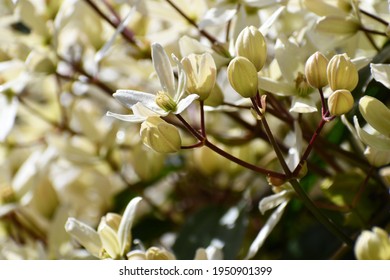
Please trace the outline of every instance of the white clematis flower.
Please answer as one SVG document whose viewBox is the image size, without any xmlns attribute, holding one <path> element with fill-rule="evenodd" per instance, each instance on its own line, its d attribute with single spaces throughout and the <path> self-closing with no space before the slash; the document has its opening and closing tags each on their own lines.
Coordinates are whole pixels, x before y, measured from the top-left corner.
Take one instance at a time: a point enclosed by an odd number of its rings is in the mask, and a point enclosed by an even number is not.
<svg viewBox="0 0 390 280">
<path fill-rule="evenodd" d="M 132 109 L 135 104 L 140 103 L 151 111 L 160 116 L 167 116 L 169 113 L 178 114 L 182 113 L 191 103 L 199 97 L 197 94 L 192 94 L 185 97 L 184 96 L 186 88 L 186 74 L 180 62 L 176 57 L 172 56 L 178 66 L 178 81 L 176 85 L 172 67 L 169 59 L 161 44 L 154 43 L 152 46 L 152 56 L 153 64 L 160 82 L 162 89 L 155 94 L 131 90 L 117 90 L 113 96 L 124 105 L 130 109 Z M 133 121 L 131 117 L 126 121 Z"/>
<path fill-rule="evenodd" d="M 65 230 L 73 237 L 89 252 L 94 256 L 100 258 L 110 258 L 114 259 L 125 258 L 127 253 L 131 246 L 132 239 L 131 230 L 136 213 L 137 207 L 142 198 L 138 197 L 134 197 L 129 203 L 126 208 L 122 217 L 116 214 L 110 213 L 103 217 L 98 227 L 98 231 L 83 223 L 74 218 L 69 218 L 65 225 Z"/>
</svg>

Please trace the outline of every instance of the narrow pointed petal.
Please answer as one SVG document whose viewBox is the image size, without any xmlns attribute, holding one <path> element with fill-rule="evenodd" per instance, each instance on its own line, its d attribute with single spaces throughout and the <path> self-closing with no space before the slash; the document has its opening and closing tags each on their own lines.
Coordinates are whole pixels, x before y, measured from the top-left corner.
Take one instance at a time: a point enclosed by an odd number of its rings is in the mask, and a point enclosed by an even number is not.
<svg viewBox="0 0 390 280">
<path fill-rule="evenodd" d="M 130 109 L 137 103 L 139 102 L 146 106 L 147 107 L 149 107 L 149 105 L 157 106 L 155 103 L 155 95 L 153 94 L 138 91 L 130 90 L 117 90 L 112 96 L 125 106 Z"/>
<path fill-rule="evenodd" d="M 261 33 L 265 36 L 266 36 L 269 30 L 274 24 L 279 17 L 286 8 L 287 7 L 283 6 L 279 8 L 269 17 L 268 17 L 259 29 Z"/>
<path fill-rule="evenodd" d="M 89 252 L 96 257 L 99 257 L 99 255 L 102 245 L 100 238 L 98 234 L 94 229 L 87 225 L 81 222 L 74 218 L 68 218 L 68 219 L 65 225 L 65 230 L 74 238 Z"/>
<path fill-rule="evenodd" d="M 292 100 L 292 104 L 290 110 L 289 109 L 290 112 L 303 113 L 308 113 L 317 112 L 317 108 L 313 100 L 309 98 L 301 98 L 303 97 L 294 96 Z"/>
<path fill-rule="evenodd" d="M 371 70 L 371 72 L 375 80 L 381 83 L 388 88 L 390 88 L 390 65 L 388 64 L 370 64 Z"/>
<path fill-rule="evenodd" d="M 132 108 L 132 112 L 133 110 L 134 115 L 145 118 L 152 116 L 157 116 L 159 115 L 155 112 L 151 110 L 145 106 L 141 103 L 136 103 Z"/>
<path fill-rule="evenodd" d="M 261 89 L 267 92 L 284 96 L 290 96 L 295 94 L 295 88 L 291 85 L 289 83 L 276 81 L 266 77 L 259 77 L 258 86 Z"/>
<path fill-rule="evenodd" d="M 276 209 L 268 219 L 266 223 L 262 228 L 253 242 L 250 247 L 247 255 L 245 259 L 249 259 L 253 258 L 264 243 L 264 242 L 269 235 L 275 227 L 281 218 L 288 203 L 288 201 L 285 201 Z"/>
<path fill-rule="evenodd" d="M 98 229 L 98 233 L 103 244 L 103 247 L 108 254 L 113 259 L 117 259 L 121 256 L 123 255 L 120 250 L 120 246 L 116 232 L 110 227 L 107 224 L 103 223 L 104 224 L 100 224 Z"/>
<path fill-rule="evenodd" d="M 190 106 L 193 101 L 199 98 L 200 97 L 196 94 L 192 94 L 188 96 L 181 100 L 180 101 L 177 106 L 177 109 L 172 113 L 176 114 L 179 114 L 183 112 L 186 108 Z"/>
<path fill-rule="evenodd" d="M 259 204 L 259 208 L 260 212 L 264 215 L 264 213 L 268 210 L 272 209 L 289 200 L 293 192 L 294 191 L 288 190 L 284 190 L 280 192 L 266 197 L 265 197 L 261 200 Z"/>
<path fill-rule="evenodd" d="M 171 64 L 168 56 L 163 48 L 160 44 L 154 43 L 152 46 L 152 56 L 153 64 L 161 85 L 164 91 L 170 94 L 173 99 L 175 92 L 175 81 Z"/>
<path fill-rule="evenodd" d="M 119 114 L 113 113 L 109 111 L 105 114 L 108 116 L 113 117 L 120 120 L 124 121 L 137 123 L 142 122 L 147 118 L 135 115 L 131 115 Z"/>
<path fill-rule="evenodd" d="M 129 249 L 131 242 L 132 238 L 131 231 L 132 226 L 136 212 L 138 203 L 143 199 L 140 197 L 136 197 L 131 200 L 127 206 L 123 215 L 122 218 L 118 231 L 118 239 L 120 243 L 121 256 L 122 255 L 124 255 L 125 251 Z"/>
<path fill-rule="evenodd" d="M 182 97 L 185 92 L 186 88 L 187 81 L 187 77 L 186 72 L 185 72 L 181 63 L 176 56 L 172 55 L 173 60 L 176 62 L 178 70 L 179 75 L 178 79 L 178 83 L 176 91 L 174 97 L 173 95 L 173 100 L 176 102 L 178 102 Z"/>
</svg>

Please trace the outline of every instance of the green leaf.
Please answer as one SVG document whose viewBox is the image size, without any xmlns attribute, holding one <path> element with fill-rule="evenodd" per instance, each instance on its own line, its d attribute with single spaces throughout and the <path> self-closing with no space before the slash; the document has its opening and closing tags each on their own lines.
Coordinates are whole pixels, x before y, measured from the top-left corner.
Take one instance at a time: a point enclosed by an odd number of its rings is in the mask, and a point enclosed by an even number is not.
<svg viewBox="0 0 390 280">
<path fill-rule="evenodd" d="M 183 226 L 173 247 L 173 249 L 178 259 L 193 259 L 198 248 L 207 248 L 210 244 L 212 240 L 218 240 L 226 245 L 222 248 L 224 259 L 235 259 L 240 249 L 246 229 L 248 221 L 247 216 L 247 212 L 243 206 L 240 205 L 227 209 L 220 206 L 209 206 L 202 209 L 190 217 Z"/>
</svg>

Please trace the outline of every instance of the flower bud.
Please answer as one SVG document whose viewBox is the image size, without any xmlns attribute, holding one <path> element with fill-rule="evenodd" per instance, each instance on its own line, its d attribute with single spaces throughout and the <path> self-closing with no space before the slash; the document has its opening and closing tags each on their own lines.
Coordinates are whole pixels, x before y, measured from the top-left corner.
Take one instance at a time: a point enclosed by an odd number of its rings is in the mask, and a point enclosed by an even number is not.
<svg viewBox="0 0 390 280">
<path fill-rule="evenodd" d="M 155 101 L 158 106 L 164 110 L 168 112 L 173 111 L 175 110 L 177 105 L 176 103 L 166 92 L 162 91 L 158 91 L 156 95 L 156 97 Z"/>
<path fill-rule="evenodd" d="M 348 112 L 351 110 L 354 104 L 354 99 L 350 91 L 343 89 L 339 90 L 337 90 L 330 95 L 328 99 L 328 107 L 329 111 L 332 116 L 339 116 Z"/>
<path fill-rule="evenodd" d="M 239 93 L 242 97 L 247 98 L 255 96 L 257 92 L 258 88 L 258 78 L 256 69 L 252 62 L 250 62 L 246 57 L 239 56 L 230 61 L 228 66 L 227 71 L 228 78 L 231 85 L 235 91 Z"/>
<path fill-rule="evenodd" d="M 363 96 L 359 101 L 359 110 L 365 120 L 376 130 L 381 134 L 386 135 L 384 136 L 390 137 L 390 109 L 383 103 L 379 100 L 374 97 L 370 96 Z"/>
<path fill-rule="evenodd" d="M 359 236 L 355 244 L 355 248 L 354 248 L 357 259 L 364 260 L 390 260 L 390 239 L 388 233 L 382 229 L 377 227 L 373 227 L 372 231 L 364 230 Z"/>
<path fill-rule="evenodd" d="M 327 69 L 327 74 L 329 85 L 332 90 L 345 89 L 351 91 L 357 86 L 358 80 L 358 74 L 357 70 L 355 66 L 351 61 L 349 57 L 345 53 L 340 55 L 335 55 L 329 62 Z"/>
<path fill-rule="evenodd" d="M 148 249 L 145 254 L 146 258 L 146 260 L 175 260 L 175 256 L 173 254 L 166 250 L 155 247 L 152 247 Z"/>
<path fill-rule="evenodd" d="M 208 98 L 215 84 L 216 78 L 216 66 L 212 56 L 208 53 L 205 53 L 201 55 L 196 54 L 192 54 L 182 59 L 182 64 L 187 76 L 187 89 L 190 93 L 194 93 L 200 95 L 200 100 L 204 100 Z"/>
<path fill-rule="evenodd" d="M 321 88 L 327 85 L 328 84 L 327 75 L 327 71 L 328 59 L 321 53 L 317 51 L 317 52 L 310 56 L 306 63 L 305 68 L 305 74 L 307 82 L 314 88 Z"/>
<path fill-rule="evenodd" d="M 175 126 L 168 123 L 156 116 L 152 116 L 147 118 L 142 124 L 141 127 L 140 132 L 143 143 L 153 149 L 154 151 L 162 153 L 171 153 L 179 151 L 181 147 L 181 139 L 178 130 Z"/>
<path fill-rule="evenodd" d="M 258 29 L 253 26 L 250 26 L 243 29 L 238 36 L 235 45 L 236 52 L 237 56 L 241 56 L 245 57 L 254 64 L 257 71 L 260 71 L 264 65 L 267 57 L 267 48 L 265 40 L 263 35 Z"/>
</svg>

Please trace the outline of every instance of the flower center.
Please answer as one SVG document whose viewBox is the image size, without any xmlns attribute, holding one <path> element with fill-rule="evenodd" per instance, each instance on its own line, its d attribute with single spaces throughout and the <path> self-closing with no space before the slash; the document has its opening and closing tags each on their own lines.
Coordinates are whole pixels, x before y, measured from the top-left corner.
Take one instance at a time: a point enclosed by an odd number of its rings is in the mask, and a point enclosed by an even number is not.
<svg viewBox="0 0 390 280">
<path fill-rule="evenodd" d="M 172 99 L 170 95 L 163 91 L 158 91 L 156 95 L 156 97 L 155 101 L 158 106 L 164 110 L 168 112 L 173 111 L 175 110 L 177 105 L 175 101 Z"/>
</svg>

